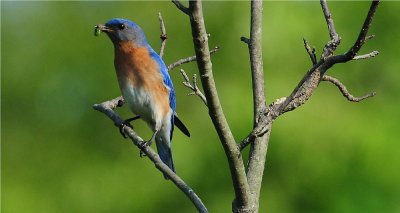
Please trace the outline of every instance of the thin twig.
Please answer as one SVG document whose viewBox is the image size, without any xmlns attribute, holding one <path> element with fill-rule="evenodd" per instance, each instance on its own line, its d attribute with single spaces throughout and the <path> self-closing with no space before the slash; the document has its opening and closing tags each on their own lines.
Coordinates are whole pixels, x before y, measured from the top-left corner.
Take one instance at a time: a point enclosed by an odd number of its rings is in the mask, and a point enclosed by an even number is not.
<svg viewBox="0 0 400 213">
<path fill-rule="evenodd" d="M 373 17 L 380 2 L 379 0 L 373 0 L 366 18 L 363 25 L 361 29 L 358 37 L 354 45 L 353 46 L 349 51 L 351 56 L 354 57 L 358 52 L 361 48 L 365 42 L 365 41 L 369 39 L 369 35 L 367 38 L 367 34 L 369 29 L 372 22 Z"/>
<path fill-rule="evenodd" d="M 365 42 L 371 39 L 375 38 L 375 35 L 369 35 L 371 36 L 366 36 L 364 40 L 364 42 Z"/>
<path fill-rule="evenodd" d="M 353 57 L 353 60 L 366 59 L 377 56 L 379 53 L 378 51 L 373 51 L 373 52 L 366 54 Z"/>
<path fill-rule="evenodd" d="M 313 65 L 315 65 L 317 62 L 316 54 L 315 52 L 315 48 L 312 48 L 312 50 L 308 43 L 306 39 L 304 37 L 303 39 L 304 45 L 307 52 L 308 53 Z"/>
<path fill-rule="evenodd" d="M 183 5 L 180 1 L 176 0 L 172 0 L 172 1 L 176 6 L 177 8 L 187 15 L 189 15 L 189 9 Z"/>
<path fill-rule="evenodd" d="M 250 39 L 243 36 L 240 38 L 240 40 L 248 45 L 250 44 Z"/>
<path fill-rule="evenodd" d="M 161 36 L 160 34 L 161 43 L 160 54 L 159 54 L 161 58 L 163 57 L 164 53 L 164 51 L 167 39 L 166 29 L 164 23 L 161 13 L 160 11 L 158 14 L 158 16 L 160 24 Z"/>
<path fill-rule="evenodd" d="M 165 164 L 162 161 L 157 153 L 149 146 L 144 145 L 144 140 L 134 132 L 129 126 L 125 125 L 121 130 L 130 138 L 134 145 L 138 147 L 155 165 L 157 169 L 167 176 L 180 190 L 186 194 L 186 195 L 192 202 L 200 212 L 208 212 L 201 200 L 193 190 L 175 173 Z M 117 113 L 113 111 L 117 106 L 121 105 L 121 97 L 117 97 L 117 98 L 104 102 L 100 104 L 96 104 L 92 107 L 96 110 L 103 113 L 113 121 L 116 126 L 120 126 L 124 121 Z"/>
<path fill-rule="evenodd" d="M 195 61 L 196 60 L 196 56 L 192 56 L 182 59 L 179 60 L 169 65 L 168 66 L 168 70 L 170 71 L 175 68 L 183 64 Z M 220 47 L 217 46 L 209 52 L 210 54 L 210 55 L 220 50 Z"/>
<path fill-rule="evenodd" d="M 343 95 L 345 97 L 350 101 L 355 102 L 359 102 L 365 99 L 375 96 L 377 94 L 374 92 L 370 93 L 360 97 L 355 97 L 347 90 L 346 86 L 337 79 L 331 76 L 325 75 L 324 75 L 322 79 L 322 81 L 326 81 L 331 83 L 338 87 L 340 91 Z"/>
<path fill-rule="evenodd" d="M 198 87 L 197 83 L 197 79 L 196 74 L 193 75 L 193 79 L 192 81 L 193 83 L 190 82 L 189 78 L 186 73 L 182 68 L 180 71 L 185 81 L 183 83 L 184 85 L 193 91 L 194 92 L 187 94 L 190 95 L 197 95 L 203 102 L 207 107 L 207 101 L 204 95 L 200 90 Z"/>
<path fill-rule="evenodd" d="M 370 8 L 364 22 L 357 39 L 352 47 L 344 54 L 333 56 L 329 58 L 329 63 L 333 65 L 333 64 L 338 63 L 343 63 L 353 59 L 366 41 L 374 37 L 375 36 L 367 36 L 368 31 L 372 22 L 374 15 L 380 2 L 379 0 L 373 0 L 371 4 Z"/>
</svg>

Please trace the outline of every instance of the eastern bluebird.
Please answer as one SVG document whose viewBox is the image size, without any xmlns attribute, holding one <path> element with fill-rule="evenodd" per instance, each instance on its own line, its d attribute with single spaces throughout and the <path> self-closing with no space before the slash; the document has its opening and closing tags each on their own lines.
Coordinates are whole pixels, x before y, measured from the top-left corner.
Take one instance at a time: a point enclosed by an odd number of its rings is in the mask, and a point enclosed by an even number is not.
<svg viewBox="0 0 400 213">
<path fill-rule="evenodd" d="M 154 138 L 157 146 L 158 153 L 161 159 L 171 170 L 175 172 L 175 168 L 173 162 L 171 148 L 171 143 L 174 127 L 174 121 L 178 128 L 189 137 L 189 132 L 180 120 L 176 116 L 176 99 L 173 85 L 166 66 L 162 59 L 152 48 L 148 43 L 142 29 L 136 24 L 129 20 L 118 18 L 113 18 L 104 25 L 96 25 L 94 34 L 98 35 L 100 31 L 104 32 L 109 36 L 114 46 L 115 57 L 114 62 L 119 86 L 123 97 L 130 110 L 145 121 L 153 131 L 153 135 L 145 144 L 149 146 Z"/>
</svg>

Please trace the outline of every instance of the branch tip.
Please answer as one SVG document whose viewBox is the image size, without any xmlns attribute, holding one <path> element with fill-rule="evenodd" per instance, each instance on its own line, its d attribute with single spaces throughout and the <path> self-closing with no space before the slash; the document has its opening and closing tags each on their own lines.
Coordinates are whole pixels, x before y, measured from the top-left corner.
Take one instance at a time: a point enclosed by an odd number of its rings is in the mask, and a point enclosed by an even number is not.
<svg viewBox="0 0 400 213">
<path fill-rule="evenodd" d="M 322 77 L 322 81 L 326 81 L 331 83 L 338 87 L 343 96 L 347 98 L 347 100 L 348 100 L 352 102 L 359 102 L 365 99 L 372 97 L 376 95 L 376 92 L 373 92 L 360 97 L 356 97 L 351 94 L 350 93 L 347 89 L 345 85 L 337 79 L 331 76 L 325 75 Z"/>
<path fill-rule="evenodd" d="M 377 56 L 379 53 L 379 51 L 373 51 L 373 52 L 366 54 L 353 57 L 353 60 L 367 59 L 370 58 Z"/>
<path fill-rule="evenodd" d="M 371 39 L 375 38 L 375 35 L 368 35 L 370 36 L 366 36 L 366 38 L 364 39 L 364 43 L 365 42 Z"/>
<path fill-rule="evenodd" d="M 243 36 L 239 38 L 241 39 L 240 40 L 248 45 L 250 44 L 250 39 Z"/>
</svg>

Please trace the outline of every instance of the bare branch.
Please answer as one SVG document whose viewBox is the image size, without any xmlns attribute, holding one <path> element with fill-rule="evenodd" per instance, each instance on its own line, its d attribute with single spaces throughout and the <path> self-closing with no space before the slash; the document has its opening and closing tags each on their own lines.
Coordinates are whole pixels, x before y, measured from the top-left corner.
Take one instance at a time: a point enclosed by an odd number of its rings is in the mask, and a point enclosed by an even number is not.
<svg viewBox="0 0 400 213">
<path fill-rule="evenodd" d="M 336 31 L 333 20 L 331 16 L 331 14 L 328 7 L 326 0 L 321 0 L 320 2 L 324 15 L 325 19 L 327 23 L 328 29 L 330 36 L 331 40 L 335 40 L 339 38 L 339 36 L 336 32 Z"/>
<path fill-rule="evenodd" d="M 158 16 L 160 24 L 161 36 L 160 34 L 161 43 L 160 54 L 159 54 L 162 59 L 163 56 L 167 38 L 166 30 L 163 19 L 160 11 L 158 14 Z"/>
<path fill-rule="evenodd" d="M 373 0 L 370 7 L 369 11 L 366 17 L 363 25 L 361 29 L 358 37 L 353 46 L 344 54 L 339 55 L 330 57 L 327 62 L 328 62 L 330 66 L 337 63 L 343 63 L 353 59 L 366 41 L 374 37 L 375 36 L 367 36 L 368 31 L 372 21 L 373 17 L 380 2 L 379 0 Z"/>
<path fill-rule="evenodd" d="M 165 164 L 162 161 L 159 156 L 151 147 L 143 145 L 144 140 L 140 137 L 129 127 L 125 125 L 122 130 L 131 140 L 135 146 L 136 146 L 155 164 L 156 168 L 168 177 L 180 190 L 186 194 L 186 195 L 192 202 L 195 205 L 199 212 L 208 212 L 201 200 L 193 190 L 175 173 Z M 121 97 L 117 97 L 117 98 L 104 102 L 100 104 L 96 104 L 92 107 L 96 110 L 103 113 L 113 121 L 116 126 L 120 126 L 124 121 L 117 113 L 112 110 L 121 105 Z"/>
<path fill-rule="evenodd" d="M 367 38 L 367 34 L 372 21 L 373 17 L 380 2 L 379 0 L 373 0 L 366 18 L 363 25 L 361 29 L 358 37 L 355 43 L 351 49 L 350 48 L 350 53 L 346 53 L 347 56 L 347 54 L 353 57 L 350 58 L 353 58 L 358 52 L 361 48 L 365 41 L 369 39 L 369 35 Z"/>
<path fill-rule="evenodd" d="M 317 61 L 315 53 L 315 48 L 312 49 L 309 45 L 307 40 L 304 37 L 303 40 L 304 46 L 311 60 L 313 65 L 314 65 L 318 62 Z"/>
<path fill-rule="evenodd" d="M 250 44 L 250 39 L 247 38 L 243 36 L 239 39 L 248 45 Z"/>
<path fill-rule="evenodd" d="M 343 95 L 345 97 L 350 101 L 354 102 L 358 102 L 371 97 L 375 96 L 377 94 L 374 92 L 370 93 L 360 97 L 355 97 L 351 94 L 349 92 L 344 84 L 342 83 L 337 79 L 331 76 L 325 75 L 324 75 L 322 79 L 323 81 L 327 81 L 333 84 L 338 87 L 340 91 Z"/>
<path fill-rule="evenodd" d="M 212 66 L 208 44 L 208 38 L 205 27 L 201 1 L 189 1 L 189 11 L 192 34 L 197 63 L 205 96 L 208 104 L 209 114 L 223 146 L 230 168 L 231 175 L 235 192 L 235 206 L 250 206 L 251 202 L 250 191 L 240 150 L 238 148 L 222 109 L 215 83 L 212 70 Z"/>
<path fill-rule="evenodd" d="M 177 8 L 187 15 L 189 15 L 189 8 L 185 7 L 179 0 L 173 0 L 171 1 L 175 4 Z"/>
<path fill-rule="evenodd" d="M 374 38 L 376 36 L 374 35 L 369 35 L 371 36 L 366 36 L 364 40 L 365 43 L 367 41 Z"/>
<path fill-rule="evenodd" d="M 323 50 L 322 57 L 322 59 L 324 59 L 329 56 L 331 56 L 336 49 L 337 47 L 340 43 L 341 39 L 337 33 L 335 27 L 332 17 L 327 4 L 326 0 L 320 0 L 320 2 L 324 15 L 328 28 L 329 34 L 331 39 L 325 46 Z"/>
<path fill-rule="evenodd" d="M 185 80 L 183 83 L 183 84 L 194 92 L 188 94 L 191 95 L 197 95 L 203 102 L 207 107 L 207 101 L 205 97 L 198 87 L 197 82 L 197 78 L 195 73 L 193 76 L 193 85 L 190 81 L 189 78 L 183 69 L 180 70 L 180 71 Z"/>
<path fill-rule="evenodd" d="M 277 110 L 271 114 L 278 116 L 288 111 L 293 110 L 302 105 L 309 99 L 318 85 L 327 70 L 337 63 L 343 63 L 348 61 L 354 58 L 367 38 L 366 36 L 374 14 L 380 1 L 373 1 L 362 28 L 359 36 L 357 40 L 353 46 L 349 51 L 344 54 L 340 55 L 332 55 L 337 46 L 337 45 L 333 39 L 325 46 L 323 56 L 318 63 L 313 66 L 306 74 L 294 90 L 277 109 Z M 321 4 L 323 8 L 325 17 L 326 17 L 326 12 L 329 11 L 328 7 L 325 0 L 321 0 Z M 328 25 L 333 25 L 333 21 L 331 22 L 327 21 Z M 330 34 L 334 35 L 333 31 L 331 29 Z"/>
<path fill-rule="evenodd" d="M 373 57 L 377 56 L 379 53 L 378 51 L 373 51 L 373 52 L 366 54 L 353 57 L 353 60 L 367 59 Z"/>
<path fill-rule="evenodd" d="M 168 70 L 170 71 L 175 68 L 183 64 L 191 62 L 196 61 L 196 56 L 192 56 L 182 59 L 179 60 L 169 65 L 168 66 Z M 209 52 L 210 54 L 210 55 L 220 50 L 220 47 L 217 46 Z"/>
<path fill-rule="evenodd" d="M 239 143 L 238 146 L 241 151 L 247 147 L 247 146 L 251 144 L 258 138 L 262 136 L 268 132 L 270 132 L 269 131 L 271 127 L 266 125 L 257 125 L 248 136 Z"/>
<path fill-rule="evenodd" d="M 257 128 L 260 122 L 258 118 L 259 115 L 264 113 L 267 107 L 266 104 L 265 89 L 262 50 L 262 22 L 263 0 L 253 0 L 251 3 L 251 14 L 250 33 L 250 37 L 248 45 L 249 49 L 252 78 L 253 98 L 253 131 Z M 265 165 L 267 149 L 268 148 L 269 134 L 260 135 L 255 132 L 252 132 L 254 137 L 248 137 L 250 144 L 250 148 L 247 172 L 247 178 L 251 193 L 253 196 L 253 206 L 258 210 L 259 204 L 259 198 Z M 265 127 L 268 133 L 272 125 L 266 125 Z M 243 148 L 239 144 L 239 149 Z"/>
<path fill-rule="evenodd" d="M 315 65 L 317 62 L 316 54 L 314 46 L 311 50 L 311 48 L 308 43 L 306 39 L 304 37 L 303 39 L 304 45 L 306 50 L 309 55 L 313 65 Z"/>
</svg>

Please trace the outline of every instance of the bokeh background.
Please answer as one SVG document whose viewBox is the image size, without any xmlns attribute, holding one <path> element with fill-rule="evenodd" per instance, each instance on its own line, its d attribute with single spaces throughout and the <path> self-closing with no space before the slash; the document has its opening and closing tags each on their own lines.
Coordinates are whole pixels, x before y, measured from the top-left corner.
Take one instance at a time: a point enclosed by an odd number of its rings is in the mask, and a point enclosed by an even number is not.
<svg viewBox="0 0 400 213">
<path fill-rule="evenodd" d="M 157 12 L 162 12 L 167 29 L 168 38 L 165 59 L 167 64 L 194 54 L 188 18 L 168 2 L 7 2 L 1 1 L 1 209 L 3 213 L 59 212 L 196 212 L 191 203 L 171 182 L 165 181 L 149 160 L 139 157 L 139 150 L 122 137 L 109 119 L 92 109 L 92 105 L 120 95 L 113 66 L 113 47 L 107 36 L 93 37 L 93 26 L 115 17 L 122 17 L 134 20 L 145 30 L 149 41 L 156 50 L 160 45 Z M 399 61 L 400 27 L 400 2 L 385 2 L 379 8 L 370 31 L 376 38 L 368 42 L 360 52 L 365 53 L 378 49 L 381 55 L 372 59 L 337 65 L 329 70 L 329 74 L 341 79 L 355 96 L 376 90 L 378 95 L 361 103 L 351 103 L 344 99 L 335 86 L 323 82 L 305 106 L 278 118 L 272 130 L 261 197 L 260 212 L 400 212 L 400 83 Z M 319 55 L 329 37 L 319 2 L 265 2 L 263 38 L 266 92 L 268 102 L 289 94 L 311 65 L 303 46 L 303 36 L 316 47 Z M 173 142 L 174 159 L 179 175 L 193 187 L 211 212 L 229 212 L 234 193 L 224 152 L 204 106 L 197 97 L 187 95 L 190 91 L 181 84 L 182 79 L 177 68 L 171 72 L 177 94 L 178 112 L 193 134 L 190 140 L 177 130 Z M 215 77 L 225 114 L 236 139 L 241 141 L 252 128 L 251 80 L 247 47 L 239 38 L 249 34 L 249 2 L 204 2 L 204 10 L 211 46 L 219 45 L 222 49 L 212 57 Z M 338 31 L 343 39 L 337 53 L 345 52 L 355 41 L 369 7 L 369 2 L 328 2 Z M 146 125 L 139 120 L 135 126 L 137 132 L 146 139 L 151 134 Z M 193 63 L 181 67 L 190 75 L 198 72 Z M 132 116 L 125 107 L 117 111 L 125 118 Z"/>
</svg>

